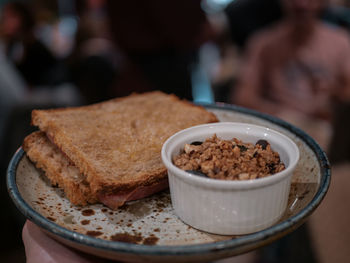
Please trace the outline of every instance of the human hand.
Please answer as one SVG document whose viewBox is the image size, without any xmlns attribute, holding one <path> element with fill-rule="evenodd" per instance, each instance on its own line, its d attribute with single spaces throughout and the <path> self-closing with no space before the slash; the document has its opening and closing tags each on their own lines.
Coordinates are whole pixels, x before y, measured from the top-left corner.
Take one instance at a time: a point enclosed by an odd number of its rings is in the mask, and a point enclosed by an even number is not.
<svg viewBox="0 0 350 263">
<path fill-rule="evenodd" d="M 25 251 L 27 263 L 38 263 L 36 262 L 45 263 L 49 262 L 52 263 L 64 262 L 67 263 L 105 263 L 110 261 L 98 258 L 72 249 L 65 246 L 51 238 L 47 235 L 37 226 L 28 220 L 27 220 L 23 228 L 22 235 L 23 242 L 25 247 Z"/>
</svg>

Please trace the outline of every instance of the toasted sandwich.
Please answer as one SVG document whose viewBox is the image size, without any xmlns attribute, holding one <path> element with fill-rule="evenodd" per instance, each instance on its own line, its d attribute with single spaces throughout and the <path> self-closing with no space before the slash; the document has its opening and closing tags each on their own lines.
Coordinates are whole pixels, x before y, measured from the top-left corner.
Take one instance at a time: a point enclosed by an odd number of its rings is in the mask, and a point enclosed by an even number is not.
<svg viewBox="0 0 350 263">
<path fill-rule="evenodd" d="M 166 139 L 179 130 L 200 124 L 218 121 L 215 115 L 201 107 L 182 100 L 173 95 L 168 95 L 157 91 L 141 94 L 134 94 L 127 97 L 115 99 L 87 106 L 45 110 L 32 110 L 32 124 L 38 127 L 40 131 L 34 132 L 26 137 L 23 144 L 23 148 L 30 159 L 35 163 L 37 167 L 43 170 L 52 183 L 57 185 L 63 189 L 68 199 L 75 205 L 85 205 L 100 202 L 113 209 L 117 209 L 127 201 L 139 199 L 168 188 L 166 168 L 162 163 L 160 154 L 162 145 Z"/>
</svg>

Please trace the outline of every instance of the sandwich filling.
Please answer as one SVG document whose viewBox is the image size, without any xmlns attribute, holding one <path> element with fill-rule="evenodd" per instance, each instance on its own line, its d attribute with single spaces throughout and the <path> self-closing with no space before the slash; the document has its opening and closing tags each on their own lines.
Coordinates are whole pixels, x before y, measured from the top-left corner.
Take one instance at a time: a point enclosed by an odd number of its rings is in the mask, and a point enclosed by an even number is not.
<svg viewBox="0 0 350 263">
<path fill-rule="evenodd" d="M 141 199 L 161 191 L 167 189 L 168 187 L 168 180 L 166 177 L 158 182 L 151 185 L 139 187 L 128 192 L 123 193 L 109 194 L 102 192 L 97 194 L 99 201 L 108 207 L 115 210 L 116 209 L 124 204 L 125 202 L 130 201 Z"/>
</svg>

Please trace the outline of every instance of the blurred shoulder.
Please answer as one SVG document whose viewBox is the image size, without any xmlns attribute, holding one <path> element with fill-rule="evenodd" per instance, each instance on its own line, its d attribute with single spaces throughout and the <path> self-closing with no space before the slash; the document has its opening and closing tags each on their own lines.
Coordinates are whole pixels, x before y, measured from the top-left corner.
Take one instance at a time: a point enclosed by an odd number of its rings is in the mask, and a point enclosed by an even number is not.
<svg viewBox="0 0 350 263">
<path fill-rule="evenodd" d="M 320 22 L 318 26 L 318 30 L 320 37 L 326 40 L 330 40 L 332 41 L 332 45 L 333 47 L 342 48 L 350 48 L 350 36 L 349 32 L 342 28 L 336 25 L 331 24 L 322 22 Z"/>
</svg>

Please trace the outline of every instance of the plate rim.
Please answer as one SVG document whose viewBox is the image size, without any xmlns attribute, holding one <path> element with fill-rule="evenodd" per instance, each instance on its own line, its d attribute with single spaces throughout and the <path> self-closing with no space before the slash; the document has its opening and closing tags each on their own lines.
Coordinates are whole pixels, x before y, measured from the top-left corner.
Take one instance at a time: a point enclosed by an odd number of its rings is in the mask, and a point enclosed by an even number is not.
<svg viewBox="0 0 350 263">
<path fill-rule="evenodd" d="M 329 188 L 331 177 L 330 163 L 325 153 L 314 139 L 302 130 L 291 124 L 273 116 L 250 109 L 234 105 L 223 103 L 208 104 L 200 103 L 200 105 L 209 109 L 224 110 L 228 110 L 244 114 L 262 119 L 277 125 L 289 131 L 307 144 L 314 153 L 319 163 L 321 176 L 319 188 L 315 195 L 308 205 L 295 215 L 281 222 L 263 230 L 250 234 L 227 240 L 215 242 L 189 245 L 147 245 L 126 243 L 114 241 L 105 240 L 89 236 L 69 230 L 49 220 L 33 209 L 22 197 L 18 189 L 16 182 L 16 171 L 19 163 L 25 155 L 24 151 L 21 146 L 13 156 L 8 166 L 6 179 L 7 187 L 10 196 L 16 206 L 24 215 L 27 218 L 45 230 L 66 240 L 86 246 L 108 251 L 128 254 L 141 255 L 174 256 L 181 256 L 192 255 L 237 249 L 251 245 L 262 240 L 266 240 L 270 237 L 278 235 L 281 237 L 288 233 L 290 229 L 297 228 L 318 206 L 325 196 Z"/>
</svg>

